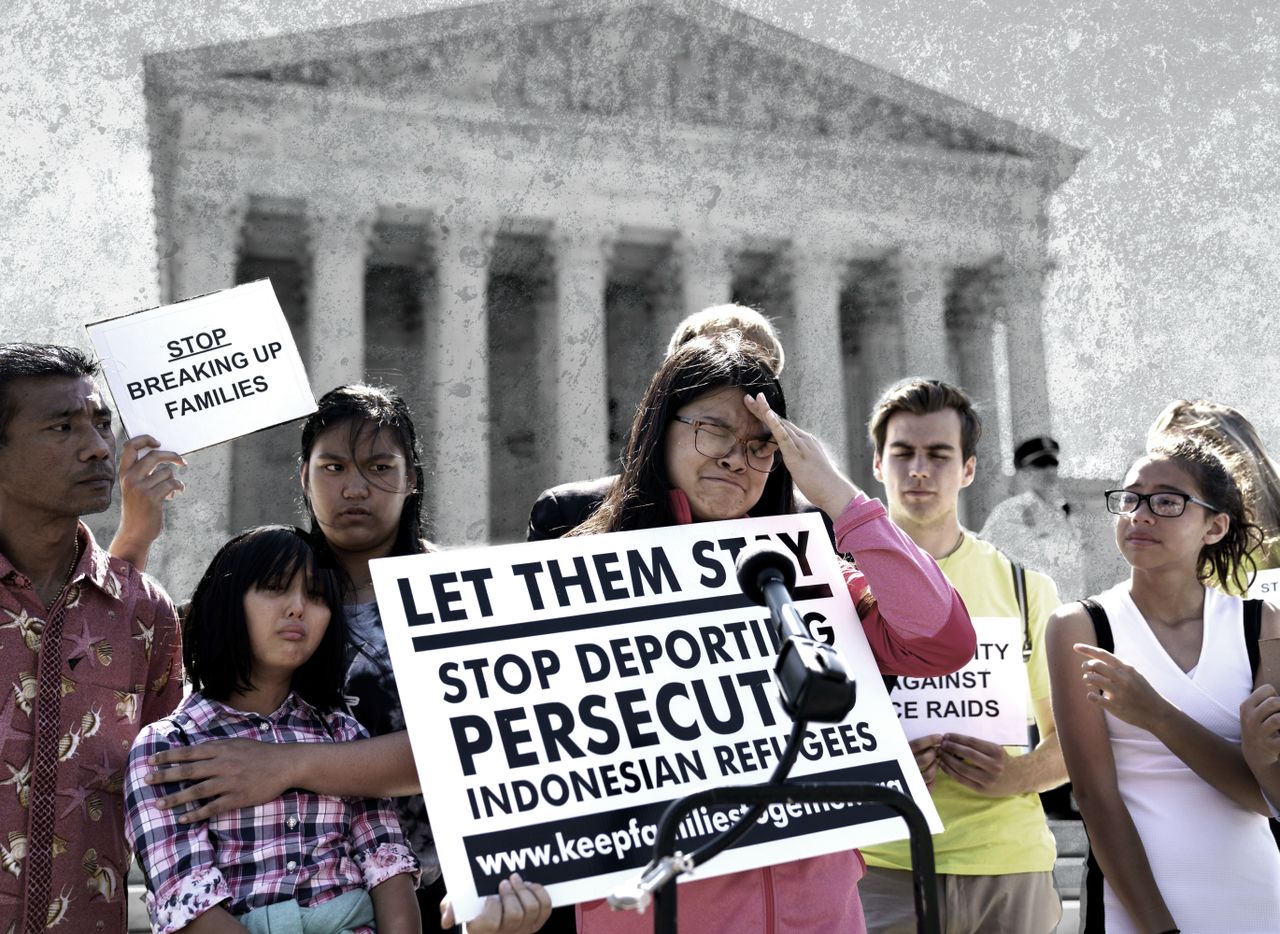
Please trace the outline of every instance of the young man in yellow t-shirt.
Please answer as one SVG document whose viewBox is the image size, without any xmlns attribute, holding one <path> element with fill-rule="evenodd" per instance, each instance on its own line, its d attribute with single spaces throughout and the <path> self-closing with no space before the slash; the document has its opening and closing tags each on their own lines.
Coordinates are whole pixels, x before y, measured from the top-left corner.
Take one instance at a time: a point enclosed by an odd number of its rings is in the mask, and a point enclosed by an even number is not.
<svg viewBox="0 0 1280 934">
<path fill-rule="evenodd" d="M 1048 672 L 1043 642 L 1046 619 L 1059 603 L 1054 583 L 1042 574 L 1026 572 L 1027 629 L 1032 643 L 1027 668 L 1031 704 L 1042 740 L 1030 753 L 960 733 L 935 734 L 914 739 L 910 744 L 946 830 L 934 838 L 942 929 L 947 934 L 990 932 L 1049 934 L 1061 918 L 1061 905 L 1051 877 L 1057 851 L 1037 794 L 1062 784 L 1067 776 L 1050 709 Z M 973 481 L 981 424 L 967 396 L 958 388 L 936 380 L 914 380 L 891 388 L 876 405 L 870 421 L 876 478 L 884 484 L 891 519 L 936 559 L 975 617 L 1022 618 L 1009 560 L 994 547 L 961 528 L 957 516 L 959 492 Z M 863 849 L 869 871 L 858 886 L 870 934 L 896 934 L 916 931 L 907 845 L 902 843 Z"/>
</svg>

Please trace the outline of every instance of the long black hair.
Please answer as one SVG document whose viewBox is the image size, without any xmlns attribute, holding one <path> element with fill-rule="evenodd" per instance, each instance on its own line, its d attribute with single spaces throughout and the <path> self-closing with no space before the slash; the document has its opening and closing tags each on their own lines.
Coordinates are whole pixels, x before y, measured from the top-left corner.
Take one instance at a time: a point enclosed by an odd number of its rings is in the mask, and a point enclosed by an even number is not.
<svg viewBox="0 0 1280 934">
<path fill-rule="evenodd" d="M 666 464 L 664 438 L 675 412 L 686 404 L 709 393 L 730 387 L 751 394 L 763 393 L 773 411 L 785 418 L 786 406 L 782 389 L 763 350 L 734 331 L 691 339 L 665 359 L 651 381 L 638 408 L 629 433 L 621 475 L 597 511 L 570 534 L 586 534 L 674 525 L 676 520 L 669 501 L 670 482 Z M 750 508 L 753 516 L 794 513 L 793 482 L 785 464 L 780 463 L 769 475 L 760 500 Z"/>
<path fill-rule="evenodd" d="M 303 575 L 307 591 L 323 601 L 330 611 L 329 624 L 314 654 L 293 673 L 291 689 L 318 710 L 331 710 L 342 705 L 346 658 L 347 630 L 337 572 L 319 566 L 309 534 L 298 528 L 277 525 L 257 527 L 241 533 L 223 545 L 215 555 L 196 588 L 182 622 L 183 665 L 194 688 L 213 700 L 226 701 L 232 694 L 252 690 L 252 654 L 244 603 L 245 595 L 253 588 L 271 589 L 287 586 L 297 573 Z"/>
<path fill-rule="evenodd" d="M 372 430 L 375 439 L 385 430 L 394 438 L 410 468 L 409 474 L 412 490 L 404 502 L 391 556 L 400 556 L 434 550 L 424 541 L 422 510 L 424 484 L 421 451 L 412 417 L 404 398 L 390 390 L 365 384 L 351 384 L 332 389 L 319 400 L 317 410 L 306 419 L 302 428 L 300 462 L 305 468 L 318 436 L 331 427 L 345 425 L 348 429 L 348 447 L 354 460 L 354 449 L 362 433 Z M 317 549 L 326 565 L 332 562 L 332 553 L 309 499 L 305 503 Z M 361 474 L 368 483 L 383 489 L 388 489 L 379 479 Z"/>
</svg>

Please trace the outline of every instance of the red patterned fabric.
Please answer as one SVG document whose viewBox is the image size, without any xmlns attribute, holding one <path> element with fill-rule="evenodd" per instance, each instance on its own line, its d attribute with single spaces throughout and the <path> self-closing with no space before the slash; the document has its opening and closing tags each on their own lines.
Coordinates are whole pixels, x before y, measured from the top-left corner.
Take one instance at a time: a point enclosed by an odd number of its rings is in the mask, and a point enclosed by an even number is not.
<svg viewBox="0 0 1280 934">
<path fill-rule="evenodd" d="M 25 934 L 39 934 L 45 929 L 51 914 L 49 906 L 52 884 L 52 858 L 61 701 L 59 659 L 56 654 L 41 652 L 38 659 L 38 694 L 35 712 L 35 748 L 29 798 L 27 877 L 22 927 Z M 69 583 L 56 601 L 41 635 L 42 644 L 60 645 L 68 602 L 79 597 L 74 584 Z"/>
<path fill-rule="evenodd" d="M 18 919 L 17 931 L 25 917 L 65 934 L 119 934 L 126 929 L 126 882 L 128 855 L 124 844 L 122 783 L 128 748 L 141 726 L 173 711 L 181 695 L 179 636 L 173 606 L 162 589 L 131 566 L 100 549 L 83 523 L 78 530 L 85 547 L 61 603 L 66 608 L 60 634 L 28 579 L 0 554 L 0 918 Z M 42 884 L 33 848 L 40 835 L 33 822 L 41 810 L 40 798 L 52 813 L 51 843 L 39 847 L 50 859 L 50 882 Z M 46 768 L 37 758 L 36 733 L 48 712 L 53 766 Z M 53 795 L 41 794 L 40 782 L 47 781 Z"/>
</svg>

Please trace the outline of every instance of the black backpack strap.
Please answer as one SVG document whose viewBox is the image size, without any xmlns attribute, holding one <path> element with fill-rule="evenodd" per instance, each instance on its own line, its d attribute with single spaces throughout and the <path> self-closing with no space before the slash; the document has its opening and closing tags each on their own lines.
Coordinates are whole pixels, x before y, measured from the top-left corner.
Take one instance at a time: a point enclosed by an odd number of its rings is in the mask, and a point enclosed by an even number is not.
<svg viewBox="0 0 1280 934">
<path fill-rule="evenodd" d="M 1248 599 L 1243 602 L 1243 624 L 1246 647 L 1249 659 L 1252 675 L 1256 678 L 1260 662 L 1259 640 L 1261 635 L 1262 599 Z"/>
<path fill-rule="evenodd" d="M 1015 596 L 1019 609 L 1022 621 L 1024 637 L 1022 650 L 1024 663 L 1028 662 L 1032 653 L 1032 643 L 1029 625 L 1029 613 L 1026 590 L 1026 570 L 1020 563 L 1010 561 Z"/>
<path fill-rule="evenodd" d="M 1084 878 L 1084 916 L 1081 931 L 1085 934 L 1105 934 L 1106 926 L 1103 893 L 1103 875 L 1090 846 L 1087 856 Z M 1079 601 L 1090 617 L 1095 630 L 1095 642 L 1098 647 L 1110 652 L 1114 650 L 1114 640 L 1108 616 L 1104 608 L 1095 599 L 1089 598 Z"/>
<path fill-rule="evenodd" d="M 1102 606 L 1090 597 L 1080 602 L 1091 618 L 1095 631 L 1096 646 L 1110 652 L 1114 652 L 1114 640 L 1108 617 Z"/>
<path fill-rule="evenodd" d="M 1103 887 L 1103 875 L 1090 846 L 1087 853 L 1083 884 L 1084 891 L 1083 898 L 1085 915 L 1081 929 L 1082 934 L 1105 934 L 1106 928 Z"/>
</svg>

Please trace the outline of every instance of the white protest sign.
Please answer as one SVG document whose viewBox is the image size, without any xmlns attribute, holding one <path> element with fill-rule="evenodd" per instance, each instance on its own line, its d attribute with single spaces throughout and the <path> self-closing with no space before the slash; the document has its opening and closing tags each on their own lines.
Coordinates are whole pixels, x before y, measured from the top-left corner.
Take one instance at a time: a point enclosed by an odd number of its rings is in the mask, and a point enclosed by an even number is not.
<svg viewBox="0 0 1280 934">
<path fill-rule="evenodd" d="M 169 305 L 85 325 L 128 435 L 151 434 L 163 448 L 184 454 L 310 414 L 317 408 L 300 357 L 269 280 L 265 279 Z"/>
<path fill-rule="evenodd" d="M 796 602 L 815 636 L 839 648 L 857 682 L 857 704 L 844 723 L 811 725 L 792 775 L 818 781 L 857 780 L 893 787 L 912 796 L 936 833 L 942 829 L 891 706 L 819 516 L 810 514 L 711 523 L 377 560 L 369 565 L 446 884 L 462 919 L 473 917 L 500 881 L 514 871 L 547 887 L 555 905 L 604 897 L 648 863 L 662 811 L 675 799 L 706 788 L 768 781 L 792 729 L 771 676 L 777 652 L 767 610 L 751 603 L 738 589 L 733 566 L 737 553 L 755 538 L 768 538 L 797 558 Z M 879 805 L 773 805 L 743 841 L 698 869 L 700 878 L 903 838 L 906 825 Z M 681 824 L 680 847 L 688 853 L 728 826 L 737 809 L 702 809 Z"/>
<path fill-rule="evenodd" d="M 959 671 L 946 676 L 923 678 L 900 676 L 890 696 L 908 739 L 949 732 L 969 735 L 1002 745 L 1025 746 L 1027 741 L 1029 686 L 1022 654 L 1023 632 L 1020 618 L 976 617 L 973 621 L 978 643 L 974 658 Z"/>
<path fill-rule="evenodd" d="M 1252 599 L 1262 599 L 1280 605 L 1280 568 L 1258 571 L 1249 589 L 1248 597 Z"/>
</svg>

